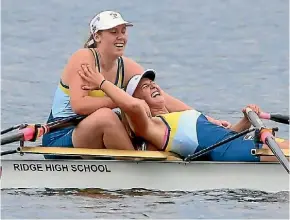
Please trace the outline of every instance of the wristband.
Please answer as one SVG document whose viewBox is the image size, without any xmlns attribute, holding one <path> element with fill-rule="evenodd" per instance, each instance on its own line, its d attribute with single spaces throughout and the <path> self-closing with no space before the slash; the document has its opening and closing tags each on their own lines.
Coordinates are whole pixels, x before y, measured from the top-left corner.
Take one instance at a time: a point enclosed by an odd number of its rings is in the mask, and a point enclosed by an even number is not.
<svg viewBox="0 0 290 220">
<path fill-rule="evenodd" d="M 99 87 L 101 90 L 101 88 L 103 84 L 106 80 L 107 79 L 103 79 Z"/>
</svg>

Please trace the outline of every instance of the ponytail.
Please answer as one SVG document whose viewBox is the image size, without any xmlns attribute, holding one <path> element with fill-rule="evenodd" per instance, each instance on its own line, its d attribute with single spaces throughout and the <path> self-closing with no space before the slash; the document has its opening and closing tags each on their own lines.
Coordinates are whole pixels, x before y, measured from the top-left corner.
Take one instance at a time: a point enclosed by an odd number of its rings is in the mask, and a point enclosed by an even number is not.
<svg viewBox="0 0 290 220">
<path fill-rule="evenodd" d="M 131 128 L 129 122 L 125 113 L 121 110 L 121 120 L 128 134 L 135 149 L 136 150 L 145 150 L 146 148 L 146 143 L 143 138 L 139 137 L 136 136 L 134 132 Z"/>
<path fill-rule="evenodd" d="M 95 48 L 97 45 L 93 37 L 93 33 L 92 35 L 91 33 L 87 41 L 85 42 L 84 47 L 85 48 Z"/>
<path fill-rule="evenodd" d="M 121 110 L 121 120 L 125 128 L 125 129 L 127 132 L 130 138 L 133 139 L 135 135 L 129 124 L 126 114 L 125 115 L 124 111 Z"/>
</svg>

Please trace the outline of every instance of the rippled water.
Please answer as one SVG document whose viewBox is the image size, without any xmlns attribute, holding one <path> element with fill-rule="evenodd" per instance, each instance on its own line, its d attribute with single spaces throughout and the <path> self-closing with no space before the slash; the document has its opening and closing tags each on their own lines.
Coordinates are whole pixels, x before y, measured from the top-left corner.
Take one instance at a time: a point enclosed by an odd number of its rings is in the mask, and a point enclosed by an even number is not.
<svg viewBox="0 0 290 220">
<path fill-rule="evenodd" d="M 289 212 L 289 192 L 273 193 L 268 193 L 259 191 L 239 190 L 208 191 L 190 192 L 164 192 L 143 190 L 113 191 L 113 192 L 94 189 L 87 189 L 85 190 L 39 190 L 35 191 L 31 190 L 6 190 L 2 192 L 2 199 L 6 202 L 2 208 L 6 211 L 3 217 L 7 218 L 11 217 L 16 218 L 53 218 L 115 218 L 144 218 L 148 219 L 165 218 L 207 218 L 237 218 L 241 219 L 250 218 L 286 218 Z M 20 210 L 15 213 L 15 206 Z"/>
<path fill-rule="evenodd" d="M 83 44 L 88 34 L 87 23 L 93 15 L 102 10 L 112 9 L 120 11 L 126 19 L 134 22 L 134 27 L 129 30 L 129 41 L 126 54 L 148 68 L 154 68 L 158 72 L 157 81 L 167 92 L 211 116 L 228 120 L 234 123 L 241 117 L 241 110 L 246 104 L 253 103 L 259 104 L 264 110 L 270 112 L 289 113 L 289 36 L 288 1 L 282 0 L 271 1 L 261 0 L 211 0 L 207 1 L 195 0 L 130 1 L 89 0 L 85 1 L 41 1 L 31 0 L 27 1 L 3 0 L 1 9 L 2 17 L 1 53 L 2 57 L 1 80 L 1 127 L 6 127 L 25 122 L 44 122 L 47 118 L 60 73 L 69 56 Z M 138 191 L 120 191 L 114 192 L 90 190 L 85 191 L 3 190 L 1 205 L 1 218 L 172 218 L 289 218 L 289 192 L 273 194 L 246 190 L 234 191 L 212 191 L 189 193 Z M 279 136 L 288 137 L 289 126 L 279 125 Z M 17 155 L 9 155 L 4 158 L 24 158 Z M 276 123 L 265 121 L 268 126 L 277 126 Z M 9 145 L 1 149 L 12 149 L 16 145 Z M 27 158 L 43 158 L 40 156 L 28 156 Z"/>
</svg>

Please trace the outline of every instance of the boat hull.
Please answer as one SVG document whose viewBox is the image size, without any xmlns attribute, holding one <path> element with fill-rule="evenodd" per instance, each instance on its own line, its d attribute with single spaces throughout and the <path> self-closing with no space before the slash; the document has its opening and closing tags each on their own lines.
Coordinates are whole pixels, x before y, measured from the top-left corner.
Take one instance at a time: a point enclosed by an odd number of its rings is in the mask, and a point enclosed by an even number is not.
<svg viewBox="0 0 290 220">
<path fill-rule="evenodd" d="M 258 190 L 270 192 L 289 191 L 289 177 L 283 168 L 279 163 L 241 163 L 219 162 L 205 162 L 201 161 L 195 162 L 171 161 L 137 161 L 115 160 L 2 160 L 1 189 L 14 188 L 98 188 L 110 190 L 114 190 L 140 188 L 152 190 L 171 191 L 192 191 L 218 189 L 244 189 Z"/>
</svg>

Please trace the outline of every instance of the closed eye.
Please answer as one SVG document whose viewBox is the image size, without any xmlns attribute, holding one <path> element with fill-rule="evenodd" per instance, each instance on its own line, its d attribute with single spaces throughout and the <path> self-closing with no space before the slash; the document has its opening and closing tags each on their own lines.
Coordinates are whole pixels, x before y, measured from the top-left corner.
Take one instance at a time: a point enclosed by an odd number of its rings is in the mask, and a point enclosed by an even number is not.
<svg viewBox="0 0 290 220">
<path fill-rule="evenodd" d="M 149 87 L 149 85 L 147 84 L 143 84 L 142 87 L 142 89 L 145 89 Z"/>
</svg>

